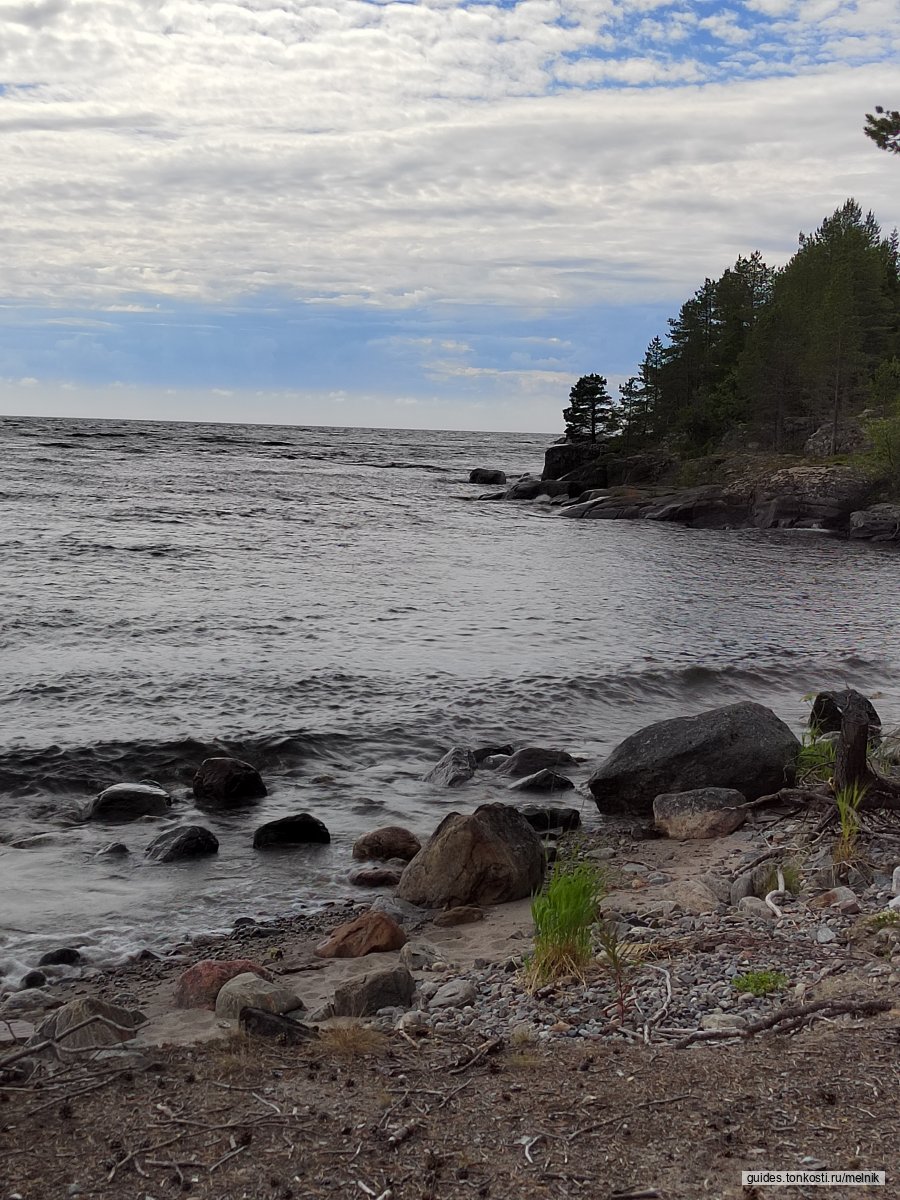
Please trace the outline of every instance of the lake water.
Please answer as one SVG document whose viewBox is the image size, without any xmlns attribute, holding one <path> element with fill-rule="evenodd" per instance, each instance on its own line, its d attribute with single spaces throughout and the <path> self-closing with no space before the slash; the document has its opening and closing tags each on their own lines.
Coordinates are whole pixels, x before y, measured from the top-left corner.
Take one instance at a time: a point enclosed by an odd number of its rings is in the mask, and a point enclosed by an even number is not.
<svg viewBox="0 0 900 1200">
<path fill-rule="evenodd" d="M 510 742 L 560 746 L 586 759 L 580 778 L 621 738 L 647 722 L 749 697 L 769 705 L 798 730 L 806 718 L 805 692 L 851 683 L 871 695 L 886 722 L 900 723 L 897 548 L 850 543 L 806 532 L 698 531 L 644 522 L 567 521 L 542 504 L 477 502 L 484 488 L 466 482 L 472 466 L 501 467 L 511 476 L 541 469 L 546 436 L 0 418 L 0 954 L 10 978 L 40 950 L 76 939 L 98 961 L 230 924 L 237 915 L 269 915 L 351 892 L 346 877 L 353 837 L 380 824 L 402 823 L 426 835 L 446 812 L 508 795 L 487 772 L 449 794 L 422 782 L 422 775 L 450 745 Z M 112 782 L 150 777 L 174 790 L 179 820 L 203 820 L 221 839 L 217 858 L 164 866 L 141 856 L 159 823 L 109 827 L 72 821 L 83 802 Z M 261 770 L 271 794 L 258 808 L 215 818 L 197 814 L 187 791 L 194 767 L 207 754 L 225 752 L 248 759 Z M 333 833 L 332 846 L 262 855 L 249 847 L 253 829 L 263 821 L 299 811 L 318 815 Z M 93 857 L 109 840 L 124 840 L 134 853 L 125 861 Z M 49 834 L 22 848 L 9 843 Z"/>
</svg>

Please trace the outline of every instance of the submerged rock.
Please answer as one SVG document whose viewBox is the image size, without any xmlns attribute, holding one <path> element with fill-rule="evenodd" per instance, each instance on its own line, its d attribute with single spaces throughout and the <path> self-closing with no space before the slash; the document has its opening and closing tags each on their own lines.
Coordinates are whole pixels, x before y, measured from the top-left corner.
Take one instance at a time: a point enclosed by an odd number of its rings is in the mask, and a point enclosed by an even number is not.
<svg viewBox="0 0 900 1200">
<path fill-rule="evenodd" d="M 45 952 L 38 960 L 38 967 L 55 965 L 70 966 L 79 965 L 83 960 L 80 950 L 70 947 L 65 947 Z"/>
<path fill-rule="evenodd" d="M 733 788 L 751 800 L 793 783 L 800 744 L 788 726 L 770 710 L 754 702 L 741 702 L 692 716 L 664 720 L 645 727 L 621 742 L 587 781 L 600 812 L 623 810 L 650 813 L 657 795 L 709 787 Z"/>
<path fill-rule="evenodd" d="M 471 814 L 451 813 L 441 822 L 428 842 L 404 872 L 397 890 L 399 898 L 424 907 L 441 908 L 467 904 L 494 904 L 524 898 L 536 892 L 543 882 L 545 863 L 542 845 L 531 825 L 514 808 L 495 803 L 480 806 Z"/>
<path fill-rule="evenodd" d="M 168 816 L 172 801 L 168 793 L 158 786 L 147 783 L 119 783 L 106 788 L 85 807 L 83 814 L 84 820 L 101 820 L 113 822 L 124 822 L 146 816 Z"/>
<path fill-rule="evenodd" d="M 374 887 L 392 887 L 397 885 L 402 875 L 402 868 L 395 868 L 383 866 L 364 868 L 350 872 L 348 876 L 349 882 L 355 886 Z"/>
<path fill-rule="evenodd" d="M 474 468 L 469 475 L 469 482 L 486 485 L 504 485 L 507 481 L 507 476 L 502 470 L 481 468 Z"/>
<path fill-rule="evenodd" d="M 258 771 L 251 764 L 225 756 L 209 758 L 203 761 L 195 774 L 193 782 L 193 792 L 196 800 L 212 805 L 231 807 L 254 803 L 267 795 L 267 789 Z"/>
<path fill-rule="evenodd" d="M 329 844 L 331 839 L 329 831 L 323 822 L 307 813 L 302 813 L 262 824 L 255 832 L 253 838 L 253 848 L 264 849 L 306 844 Z"/>
<path fill-rule="evenodd" d="M 498 769 L 498 774 L 515 778 L 534 775 L 539 772 L 561 766 L 577 766 L 577 761 L 565 751 L 540 747 L 525 747 L 512 754 Z"/>
<path fill-rule="evenodd" d="M 424 781 L 443 787 L 454 787 L 469 780 L 475 774 L 476 764 L 474 756 L 469 749 L 462 747 L 452 747 L 424 777 Z"/>
<path fill-rule="evenodd" d="M 514 791 L 520 791 L 552 793 L 574 789 L 574 783 L 566 777 L 546 769 L 542 769 L 517 781 L 510 785 L 509 790 Z"/>
<path fill-rule="evenodd" d="M 217 853 L 219 845 L 218 840 L 212 832 L 203 826 L 195 825 L 179 825 L 163 832 L 146 847 L 145 856 L 157 862 L 169 862 L 209 855 Z"/>
</svg>

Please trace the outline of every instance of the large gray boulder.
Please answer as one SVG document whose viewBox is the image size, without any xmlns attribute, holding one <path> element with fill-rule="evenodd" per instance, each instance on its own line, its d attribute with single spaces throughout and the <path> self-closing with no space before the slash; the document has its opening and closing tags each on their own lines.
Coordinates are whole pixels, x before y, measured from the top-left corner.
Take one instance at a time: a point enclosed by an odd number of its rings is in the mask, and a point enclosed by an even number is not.
<svg viewBox="0 0 900 1200">
<path fill-rule="evenodd" d="M 668 837 L 680 840 L 697 839 L 707 839 L 726 836 L 740 827 L 748 817 L 743 794 L 733 789 L 713 787 L 707 787 L 689 791 L 658 795 L 653 802 L 653 814 L 656 827 Z"/>
<path fill-rule="evenodd" d="M 396 894 L 398 898 L 423 907 L 440 908 L 474 904 L 496 904 L 528 897 L 539 889 L 543 881 L 545 866 L 544 852 L 539 838 L 527 820 L 512 807 L 495 803 L 481 806 L 470 814 L 451 813 L 441 822 L 428 842 L 404 870 Z"/>
<path fill-rule="evenodd" d="M 410 1008 L 415 990 L 415 980 L 406 966 L 399 965 L 389 968 L 383 968 L 347 980 L 335 988 L 332 1004 L 333 1016 L 360 1017 L 375 1014 L 380 1008 L 391 1007 Z"/>
<path fill-rule="evenodd" d="M 630 811 L 651 814 L 655 796 L 707 787 L 733 788 L 751 800 L 792 783 L 800 744 L 788 726 L 766 707 L 750 701 L 713 709 L 694 716 L 664 720 L 643 728 L 620 743 L 587 781 L 600 812 Z"/>
</svg>

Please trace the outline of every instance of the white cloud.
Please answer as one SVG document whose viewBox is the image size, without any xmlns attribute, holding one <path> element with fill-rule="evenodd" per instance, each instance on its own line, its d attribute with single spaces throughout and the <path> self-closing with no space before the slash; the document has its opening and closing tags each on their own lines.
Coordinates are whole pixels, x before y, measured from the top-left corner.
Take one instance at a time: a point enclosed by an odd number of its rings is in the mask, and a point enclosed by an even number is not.
<svg viewBox="0 0 900 1200">
<path fill-rule="evenodd" d="M 850 193 L 890 223 L 898 218 L 895 167 L 860 136 L 864 112 L 892 100 L 900 35 L 900 11 L 892 0 L 748 0 L 718 12 L 661 0 L 524 0 L 512 6 L 444 0 L 378 4 L 352 0 L 43 0 L 0 4 L 0 78 L 13 84 L 0 97 L 5 169 L 0 184 L 5 227 L 4 290 L 13 299 L 86 305 L 108 311 L 146 311 L 148 295 L 219 303 L 271 289 L 306 303 L 398 309 L 447 301 L 537 307 L 670 299 L 756 244 L 786 255 L 799 228 L 813 224 Z M 721 43 L 721 58 L 699 53 L 692 40 L 698 24 Z"/>
</svg>

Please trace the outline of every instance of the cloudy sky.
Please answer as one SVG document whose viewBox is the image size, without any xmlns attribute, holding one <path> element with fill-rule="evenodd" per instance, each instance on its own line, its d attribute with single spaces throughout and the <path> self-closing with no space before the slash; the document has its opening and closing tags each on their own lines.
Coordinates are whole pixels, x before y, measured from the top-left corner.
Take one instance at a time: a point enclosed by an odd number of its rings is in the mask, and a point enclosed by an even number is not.
<svg viewBox="0 0 900 1200">
<path fill-rule="evenodd" d="M 598 370 L 616 383 L 633 371 L 649 340 L 701 282 L 756 248 L 776 265 L 789 257 L 798 239 L 851 194 L 888 229 L 900 222 L 900 161 L 878 151 L 861 133 L 866 110 L 900 103 L 900 7 L 895 0 L 693 0 L 0 0 L 0 231 L 0 412 L 183 418 L 559 432 L 567 389 L 579 374 Z"/>
</svg>

